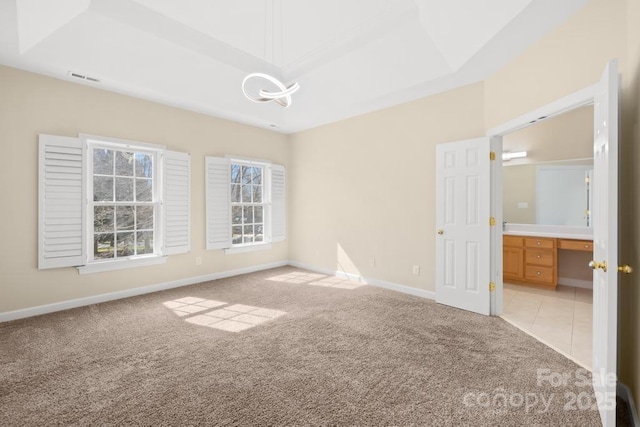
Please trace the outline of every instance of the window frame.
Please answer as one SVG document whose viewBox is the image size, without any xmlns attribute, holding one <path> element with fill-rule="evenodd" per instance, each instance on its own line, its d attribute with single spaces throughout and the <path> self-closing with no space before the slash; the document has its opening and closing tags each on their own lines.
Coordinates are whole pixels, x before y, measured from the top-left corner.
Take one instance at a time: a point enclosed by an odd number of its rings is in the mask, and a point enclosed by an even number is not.
<svg viewBox="0 0 640 427">
<path fill-rule="evenodd" d="M 205 209 L 206 229 L 205 233 L 207 250 L 224 250 L 226 254 L 230 254 L 257 251 L 271 248 L 272 244 L 286 240 L 286 220 L 287 216 L 286 197 L 286 167 L 267 160 L 241 158 L 231 155 L 222 156 L 205 156 Z M 232 246 L 231 191 L 231 162 L 240 163 L 258 164 L 265 167 L 265 201 L 267 208 L 265 214 L 265 242 Z"/>
<path fill-rule="evenodd" d="M 270 224 L 271 215 L 270 210 L 271 205 L 270 201 L 269 184 L 268 180 L 270 163 L 268 163 L 251 160 L 242 160 L 231 158 L 229 161 L 229 194 L 230 224 L 229 232 L 231 236 L 231 244 L 230 249 L 250 248 L 263 245 L 267 245 L 271 243 Z M 238 225 L 233 223 L 233 208 L 238 206 L 242 207 L 243 212 L 242 216 L 244 217 L 244 207 L 249 206 L 253 207 L 262 206 L 262 241 L 256 242 L 257 241 L 249 242 L 233 243 L 233 227 L 238 227 Z M 259 167 L 262 171 L 262 202 L 258 203 L 234 202 L 232 189 L 234 185 L 240 185 L 240 193 L 242 196 L 242 173 L 240 176 L 240 184 L 234 183 L 232 177 L 234 164 L 241 167 Z M 245 227 L 243 222 L 239 227 Z M 244 229 L 242 235 L 244 241 Z M 255 226 L 255 215 L 253 224 Z M 255 238 L 255 228 L 254 230 L 254 240 Z"/>
<path fill-rule="evenodd" d="M 86 151 L 85 162 L 86 206 L 85 215 L 86 219 L 85 232 L 86 257 L 84 266 L 78 267 L 80 273 L 86 273 L 113 270 L 165 262 L 163 251 L 164 238 L 163 233 L 163 161 L 164 146 L 112 138 L 88 135 L 80 135 L 82 144 Z M 93 201 L 94 188 L 93 190 L 94 168 L 93 161 L 95 148 L 102 148 L 117 151 L 127 151 L 151 155 L 153 164 L 152 178 L 152 202 L 107 202 L 103 204 L 116 206 L 120 204 L 125 206 L 152 205 L 154 210 L 153 241 L 153 253 L 117 257 L 117 245 L 114 244 L 114 257 L 105 259 L 95 258 L 93 249 L 94 243 L 94 207 L 104 203 Z"/>
<path fill-rule="evenodd" d="M 229 225 L 229 229 L 231 246 L 225 249 L 225 253 L 229 254 L 247 252 L 255 250 L 269 249 L 272 243 L 271 234 L 271 207 L 270 162 L 243 158 L 229 157 L 229 215 L 230 220 Z M 234 164 L 243 167 L 260 167 L 262 170 L 262 203 L 254 203 L 232 202 L 232 188 L 235 184 L 232 179 L 232 172 Z M 243 207 L 244 212 L 244 205 L 257 206 L 263 207 L 263 216 L 262 220 L 263 230 L 263 240 L 258 242 L 251 242 L 233 243 L 233 227 L 238 225 L 233 225 L 233 208 L 239 206 Z M 242 190 L 242 181 L 239 186 Z"/>
</svg>

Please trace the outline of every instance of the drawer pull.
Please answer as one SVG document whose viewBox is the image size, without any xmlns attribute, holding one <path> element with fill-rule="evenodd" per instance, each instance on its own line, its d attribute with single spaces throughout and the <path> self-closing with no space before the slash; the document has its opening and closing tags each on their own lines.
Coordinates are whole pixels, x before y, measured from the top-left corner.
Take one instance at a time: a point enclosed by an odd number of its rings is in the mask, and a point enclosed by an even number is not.
<svg viewBox="0 0 640 427">
<path fill-rule="evenodd" d="M 587 244 L 583 246 L 587 249 L 589 248 L 589 245 Z"/>
<path fill-rule="evenodd" d="M 538 259 L 542 258 L 540 257 L 542 256 L 538 254 L 536 257 Z"/>
<path fill-rule="evenodd" d="M 539 242 L 538 240 L 536 243 L 537 246 L 540 246 L 541 244 L 540 240 Z"/>
<path fill-rule="evenodd" d="M 542 272 L 538 271 L 537 270 L 536 275 L 540 276 L 542 274 L 540 273 Z"/>
</svg>

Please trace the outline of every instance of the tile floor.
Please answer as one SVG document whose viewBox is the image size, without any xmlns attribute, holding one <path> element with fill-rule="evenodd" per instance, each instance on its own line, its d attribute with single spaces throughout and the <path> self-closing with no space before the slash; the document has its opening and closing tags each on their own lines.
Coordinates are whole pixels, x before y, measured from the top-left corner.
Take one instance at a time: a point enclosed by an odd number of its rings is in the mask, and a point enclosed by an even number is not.
<svg viewBox="0 0 640 427">
<path fill-rule="evenodd" d="M 568 354 L 586 366 L 591 368 L 592 340 L 592 290 L 559 285 L 555 291 L 519 285 L 504 283 L 504 313 L 502 317 L 546 343 Z"/>
</svg>

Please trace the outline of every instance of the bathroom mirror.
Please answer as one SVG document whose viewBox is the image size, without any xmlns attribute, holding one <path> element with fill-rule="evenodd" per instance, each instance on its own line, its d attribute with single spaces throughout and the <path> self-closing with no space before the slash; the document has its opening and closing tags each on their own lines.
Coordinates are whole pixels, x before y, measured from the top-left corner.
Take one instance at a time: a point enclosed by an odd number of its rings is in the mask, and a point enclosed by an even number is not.
<svg viewBox="0 0 640 427">
<path fill-rule="evenodd" d="M 524 164 L 510 166 L 506 164 L 503 170 L 503 220 L 508 223 L 550 225 L 591 227 L 591 195 L 593 159 L 581 159 L 568 161 Z"/>
</svg>

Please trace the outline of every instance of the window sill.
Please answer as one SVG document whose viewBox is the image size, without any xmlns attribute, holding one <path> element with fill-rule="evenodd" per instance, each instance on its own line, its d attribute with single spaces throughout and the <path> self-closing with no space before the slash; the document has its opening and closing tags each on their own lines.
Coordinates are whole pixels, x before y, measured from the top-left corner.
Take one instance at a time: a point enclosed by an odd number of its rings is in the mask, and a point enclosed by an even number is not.
<svg viewBox="0 0 640 427">
<path fill-rule="evenodd" d="M 267 250 L 271 249 L 272 245 L 271 243 L 263 243 L 259 244 L 254 244 L 243 246 L 238 246 L 225 249 L 225 254 L 227 255 L 239 253 L 244 253 L 258 251 Z"/>
<path fill-rule="evenodd" d="M 166 256 L 151 256 L 149 257 L 111 261 L 103 261 L 77 267 L 79 274 L 89 274 L 102 272 L 119 270 L 138 267 L 162 264 L 166 262 L 167 258 Z"/>
</svg>

